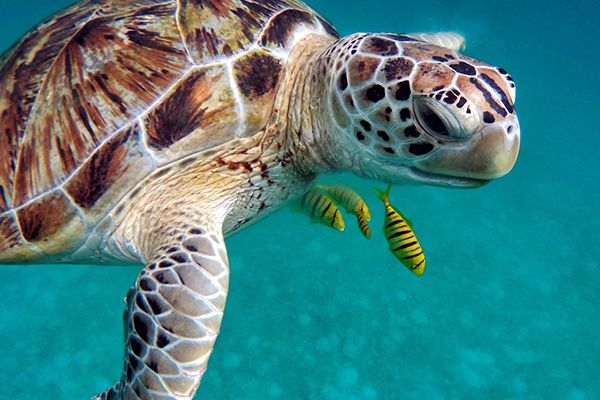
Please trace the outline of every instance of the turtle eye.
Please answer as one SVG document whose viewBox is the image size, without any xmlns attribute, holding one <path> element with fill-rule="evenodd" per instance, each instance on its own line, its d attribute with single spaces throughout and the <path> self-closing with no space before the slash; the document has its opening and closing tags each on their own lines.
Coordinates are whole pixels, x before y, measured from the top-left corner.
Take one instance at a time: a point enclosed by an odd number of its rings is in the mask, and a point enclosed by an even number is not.
<svg viewBox="0 0 600 400">
<path fill-rule="evenodd" d="M 419 114 L 420 120 L 423 124 L 426 129 L 435 134 L 445 136 L 450 136 L 448 129 L 445 124 L 439 116 L 425 103 L 421 103 L 419 106 Z"/>
</svg>

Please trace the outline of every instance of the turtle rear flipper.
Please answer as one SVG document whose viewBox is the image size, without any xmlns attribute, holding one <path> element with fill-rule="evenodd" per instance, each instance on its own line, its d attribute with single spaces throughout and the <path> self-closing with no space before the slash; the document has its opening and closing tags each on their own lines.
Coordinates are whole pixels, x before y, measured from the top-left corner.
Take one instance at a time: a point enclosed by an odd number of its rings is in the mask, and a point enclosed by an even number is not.
<svg viewBox="0 0 600 400">
<path fill-rule="evenodd" d="M 228 288 L 229 268 L 221 228 L 208 222 L 195 227 L 179 230 L 171 240 L 164 241 L 139 275 L 135 285 L 128 293 L 126 310 L 124 315 L 126 352 L 124 369 L 120 382 L 105 392 L 95 397 L 94 400 L 126 399 L 165 399 L 170 398 L 191 399 L 199 386 L 220 327 Z"/>
</svg>

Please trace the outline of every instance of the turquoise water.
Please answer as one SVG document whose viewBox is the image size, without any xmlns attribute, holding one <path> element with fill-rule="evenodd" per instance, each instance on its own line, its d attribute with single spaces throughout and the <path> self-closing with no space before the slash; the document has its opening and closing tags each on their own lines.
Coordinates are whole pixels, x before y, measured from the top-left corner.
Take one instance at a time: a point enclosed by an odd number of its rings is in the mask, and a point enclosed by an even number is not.
<svg viewBox="0 0 600 400">
<path fill-rule="evenodd" d="M 467 54 L 507 68 L 517 82 L 517 102 L 522 132 L 522 149 L 516 168 L 506 177 L 483 188 L 470 191 L 411 186 L 394 188 L 395 203 L 412 219 L 428 257 L 427 272 L 418 280 L 392 258 L 380 234 L 383 209 L 370 190 L 378 184 L 348 176 L 325 177 L 331 181 L 345 181 L 364 195 L 373 210 L 373 240 L 366 242 L 351 224 L 344 235 L 307 222 L 306 218 L 285 208 L 268 219 L 227 240 L 232 272 L 230 294 L 221 334 L 198 397 L 206 400 L 245 399 L 427 399 L 600 399 L 600 343 L 600 251 L 598 247 L 600 129 L 598 123 L 599 4 L 589 1 L 367 1 L 309 1 L 344 34 L 359 31 L 417 31 L 456 30 L 467 36 Z M 59 266 L 3 266 L 0 287 L 2 302 L 0 330 L 0 399 L 85 399 L 113 383 L 121 373 L 123 296 L 136 277 L 138 267 Z M 0 49 L 7 47 L 38 20 L 69 3 L 65 1 L 3 0 Z"/>
</svg>

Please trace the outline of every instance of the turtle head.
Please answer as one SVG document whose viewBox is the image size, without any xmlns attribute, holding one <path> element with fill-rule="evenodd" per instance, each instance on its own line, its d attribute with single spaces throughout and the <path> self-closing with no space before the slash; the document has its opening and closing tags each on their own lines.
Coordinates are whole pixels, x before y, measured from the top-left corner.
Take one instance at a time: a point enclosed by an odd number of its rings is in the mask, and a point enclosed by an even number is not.
<svg viewBox="0 0 600 400">
<path fill-rule="evenodd" d="M 363 176 L 390 182 L 415 181 L 448 186 L 475 187 L 506 174 L 512 169 L 518 154 L 520 130 L 514 107 L 516 85 L 506 71 L 467 57 L 458 52 L 464 43 L 461 36 L 454 34 L 426 34 L 404 35 L 380 34 L 356 34 L 341 40 L 334 46 L 341 46 L 332 85 L 331 108 L 343 148 L 353 161 L 348 167 Z"/>
</svg>

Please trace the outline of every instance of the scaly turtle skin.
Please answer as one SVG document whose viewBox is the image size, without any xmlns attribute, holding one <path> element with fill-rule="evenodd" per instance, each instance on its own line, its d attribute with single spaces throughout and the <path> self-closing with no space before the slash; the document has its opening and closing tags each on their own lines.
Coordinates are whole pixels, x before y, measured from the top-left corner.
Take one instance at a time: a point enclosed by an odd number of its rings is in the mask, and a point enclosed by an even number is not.
<svg viewBox="0 0 600 400">
<path fill-rule="evenodd" d="M 463 38 L 453 34 L 357 34 L 340 39 L 334 28 L 301 2 L 290 0 L 85 0 L 42 22 L 0 59 L 0 262 L 103 262 L 117 258 L 146 265 L 128 294 L 125 315 L 125 364 L 120 382 L 98 397 L 104 399 L 191 399 L 196 391 L 218 333 L 227 292 L 229 273 L 224 238 L 306 190 L 321 172 L 343 170 L 389 182 L 415 182 L 473 188 L 507 173 L 516 161 L 520 132 L 514 109 L 514 84 L 505 71 L 458 54 Z"/>
</svg>

